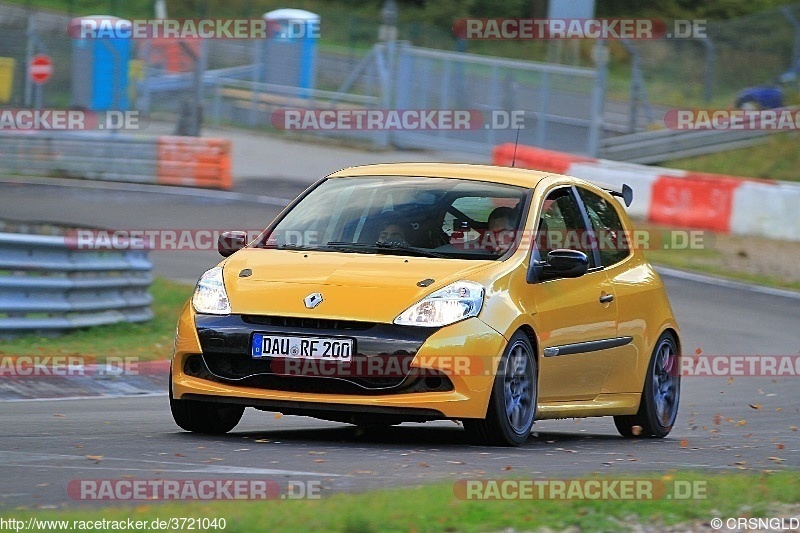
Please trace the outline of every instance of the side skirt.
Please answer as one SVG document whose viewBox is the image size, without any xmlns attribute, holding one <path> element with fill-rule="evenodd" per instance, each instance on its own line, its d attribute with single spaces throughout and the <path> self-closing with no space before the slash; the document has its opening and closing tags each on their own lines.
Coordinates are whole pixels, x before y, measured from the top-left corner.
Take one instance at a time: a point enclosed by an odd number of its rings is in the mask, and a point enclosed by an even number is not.
<svg viewBox="0 0 800 533">
<path fill-rule="evenodd" d="M 621 393 L 619 394 L 601 394 L 592 400 L 565 402 L 557 402 L 539 403 L 537 411 L 537 419 L 541 420 L 548 419 L 573 418 L 636 414 L 641 398 L 641 393 Z"/>
</svg>

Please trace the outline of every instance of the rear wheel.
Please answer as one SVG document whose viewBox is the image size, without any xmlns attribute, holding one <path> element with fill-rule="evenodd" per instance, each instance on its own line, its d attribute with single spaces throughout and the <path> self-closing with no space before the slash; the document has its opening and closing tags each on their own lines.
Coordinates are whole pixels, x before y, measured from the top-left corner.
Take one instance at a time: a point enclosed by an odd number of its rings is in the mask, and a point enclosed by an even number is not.
<svg viewBox="0 0 800 533">
<path fill-rule="evenodd" d="M 512 337 L 500 362 L 494 382 L 486 417 L 485 419 L 464 419 L 464 428 L 476 443 L 502 446 L 518 446 L 527 440 L 534 422 L 537 398 L 538 368 L 530 340 L 523 332 L 517 332 Z"/>
<path fill-rule="evenodd" d="M 188 400 L 175 400 L 172 393 L 172 376 L 170 372 L 169 381 L 169 397 L 171 412 L 175 423 L 184 430 L 192 432 L 218 435 L 227 433 L 237 425 L 243 415 L 244 407 L 231 404 L 223 404 L 211 402 Z"/>
<path fill-rule="evenodd" d="M 651 437 L 662 438 L 669 434 L 676 420 L 680 394 L 679 354 L 676 340 L 672 334 L 664 333 L 658 340 L 650 361 L 638 412 L 634 415 L 614 416 L 614 422 L 621 435 L 628 438 L 641 437 Z"/>
</svg>

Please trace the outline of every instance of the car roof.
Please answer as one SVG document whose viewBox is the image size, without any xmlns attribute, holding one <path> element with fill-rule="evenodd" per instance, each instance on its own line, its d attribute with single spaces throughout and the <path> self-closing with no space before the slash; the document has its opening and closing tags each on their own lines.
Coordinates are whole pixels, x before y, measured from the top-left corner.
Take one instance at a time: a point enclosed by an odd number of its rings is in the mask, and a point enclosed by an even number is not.
<svg viewBox="0 0 800 533">
<path fill-rule="evenodd" d="M 533 188 L 545 177 L 563 177 L 559 175 L 528 169 L 473 164 L 433 163 L 425 162 L 423 163 L 392 163 L 357 166 L 343 169 L 327 176 L 333 178 L 363 176 L 403 176 L 426 177 L 456 178 L 479 181 L 485 181 Z"/>
</svg>

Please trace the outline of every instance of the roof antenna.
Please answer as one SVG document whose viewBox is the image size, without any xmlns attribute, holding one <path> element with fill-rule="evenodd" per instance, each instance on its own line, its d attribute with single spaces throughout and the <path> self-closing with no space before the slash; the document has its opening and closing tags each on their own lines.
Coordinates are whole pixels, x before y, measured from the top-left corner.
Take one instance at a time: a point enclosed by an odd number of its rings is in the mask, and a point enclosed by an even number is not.
<svg viewBox="0 0 800 533">
<path fill-rule="evenodd" d="M 515 166 L 516 158 L 518 143 L 519 139 L 520 127 L 518 126 L 516 134 L 516 138 L 515 143 L 513 156 L 512 163 L 512 168 L 516 167 Z"/>
</svg>

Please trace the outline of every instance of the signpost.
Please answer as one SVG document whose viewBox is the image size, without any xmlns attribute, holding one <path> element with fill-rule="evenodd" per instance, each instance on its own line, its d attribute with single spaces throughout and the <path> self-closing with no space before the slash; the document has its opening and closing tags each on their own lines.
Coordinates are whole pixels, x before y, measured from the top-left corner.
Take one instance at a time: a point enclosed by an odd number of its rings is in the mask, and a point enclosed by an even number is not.
<svg viewBox="0 0 800 533">
<path fill-rule="evenodd" d="M 35 108 L 40 109 L 42 105 L 42 85 L 48 81 L 52 75 L 53 71 L 53 66 L 51 58 L 45 54 L 38 54 L 32 57 L 28 65 L 28 75 L 30 79 L 35 85 Z"/>
</svg>

